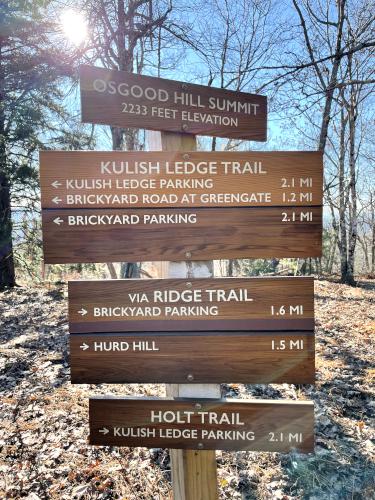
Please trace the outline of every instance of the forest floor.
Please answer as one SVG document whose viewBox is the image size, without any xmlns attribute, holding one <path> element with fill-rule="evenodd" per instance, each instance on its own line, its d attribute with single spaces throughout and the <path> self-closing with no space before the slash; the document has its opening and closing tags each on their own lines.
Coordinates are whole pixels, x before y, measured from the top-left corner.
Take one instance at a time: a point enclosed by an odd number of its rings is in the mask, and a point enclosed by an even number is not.
<svg viewBox="0 0 375 500">
<path fill-rule="evenodd" d="M 136 395 L 164 395 L 162 385 L 71 385 L 69 378 L 66 286 L 54 287 L 22 287 L 0 294 L 0 389 L 1 393 L 0 408 L 0 499 L 88 499 L 159 500 L 171 498 L 169 451 L 160 449 L 95 447 L 87 445 L 88 427 L 88 397 L 95 394 Z M 229 397 L 312 399 L 315 404 L 315 453 L 306 455 L 244 452 L 217 452 L 220 499 L 307 499 L 311 500 L 372 499 L 375 491 L 374 436 L 370 423 L 375 409 L 374 388 L 375 372 L 374 359 L 375 309 L 375 281 L 364 280 L 355 288 L 328 281 L 316 281 L 316 386 L 277 385 L 259 386 L 229 385 L 224 387 Z"/>
</svg>

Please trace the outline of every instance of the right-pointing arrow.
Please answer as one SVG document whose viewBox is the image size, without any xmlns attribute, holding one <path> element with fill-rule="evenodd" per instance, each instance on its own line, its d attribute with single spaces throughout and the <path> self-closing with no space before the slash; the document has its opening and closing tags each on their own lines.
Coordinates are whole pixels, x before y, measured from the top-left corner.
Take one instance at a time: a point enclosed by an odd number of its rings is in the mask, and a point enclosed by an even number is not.
<svg viewBox="0 0 375 500">
<path fill-rule="evenodd" d="M 54 219 L 53 218 L 53 222 L 58 225 L 59 225 L 65 221 L 59 217 L 58 217 Z"/>
<path fill-rule="evenodd" d="M 81 309 L 77 311 L 81 316 L 85 316 L 86 315 L 88 311 L 82 307 Z"/>
<path fill-rule="evenodd" d="M 101 433 L 105 435 L 108 433 L 109 433 L 109 429 L 108 429 L 104 427 L 103 429 L 99 429 L 99 433 Z"/>
<path fill-rule="evenodd" d="M 80 348 L 85 351 L 85 350 L 89 349 L 89 345 L 84 342 L 81 346 L 80 344 Z"/>
</svg>

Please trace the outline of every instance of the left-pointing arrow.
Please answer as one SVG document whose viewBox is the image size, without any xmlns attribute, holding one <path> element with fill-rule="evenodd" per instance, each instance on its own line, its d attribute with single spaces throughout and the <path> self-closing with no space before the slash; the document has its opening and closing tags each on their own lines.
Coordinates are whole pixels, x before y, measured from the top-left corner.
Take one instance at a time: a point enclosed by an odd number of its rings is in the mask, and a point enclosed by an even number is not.
<svg viewBox="0 0 375 500">
<path fill-rule="evenodd" d="M 85 343 L 84 342 L 81 346 L 80 344 L 80 348 L 85 351 L 85 350 L 89 349 L 89 345 Z"/>
<path fill-rule="evenodd" d="M 59 225 L 65 221 L 59 217 L 58 217 L 54 219 L 53 218 L 53 222 L 58 225 Z"/>
<path fill-rule="evenodd" d="M 61 183 L 56 180 L 57 181 L 52 182 L 51 184 L 54 188 L 58 189 L 57 188 L 62 185 Z"/>
<path fill-rule="evenodd" d="M 105 428 L 99 429 L 99 433 L 101 433 L 105 435 L 108 433 L 109 433 L 109 429 L 108 429 L 104 427 Z"/>
</svg>

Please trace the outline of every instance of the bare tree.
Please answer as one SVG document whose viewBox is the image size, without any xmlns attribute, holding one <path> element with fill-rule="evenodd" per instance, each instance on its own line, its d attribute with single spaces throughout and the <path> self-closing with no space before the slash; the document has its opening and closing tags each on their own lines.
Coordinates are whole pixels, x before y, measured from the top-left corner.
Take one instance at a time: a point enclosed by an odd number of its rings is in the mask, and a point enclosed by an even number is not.
<svg viewBox="0 0 375 500">
<path fill-rule="evenodd" d="M 374 69 L 371 61 L 374 51 L 375 40 L 373 28 L 375 19 L 373 3 L 367 1 L 349 2 L 345 0 L 331 1 L 292 0 L 298 25 L 290 27 L 290 32 L 294 35 L 292 49 L 289 53 L 291 64 L 272 68 L 277 72 L 266 86 L 276 85 L 279 90 L 278 96 L 279 102 L 300 132 L 306 144 L 314 145 L 325 153 L 325 174 L 324 183 L 325 199 L 329 208 L 332 227 L 337 235 L 336 239 L 340 254 L 341 280 L 349 284 L 354 284 L 355 253 L 358 236 L 358 211 L 357 194 L 362 166 L 359 161 L 365 130 L 359 133 L 359 124 L 363 119 L 363 113 L 369 114 L 364 104 L 371 101 L 374 80 Z M 332 262 L 332 256 L 329 260 L 329 267 Z"/>
<path fill-rule="evenodd" d="M 93 62 L 99 61 L 104 68 L 141 73 L 145 65 L 145 56 L 148 51 L 154 50 L 154 39 L 166 21 L 172 9 L 172 4 L 170 0 L 153 1 L 149 0 L 97 0 L 86 2 L 85 6 L 91 31 L 90 48 L 86 56 Z M 137 150 L 142 148 L 139 138 L 139 129 L 111 127 L 112 150 Z M 137 275 L 137 267 L 131 263 L 121 263 L 120 277 L 129 277 Z M 117 275 L 114 265 L 109 263 L 108 267 L 111 277 L 116 279 Z"/>
<path fill-rule="evenodd" d="M 145 63 L 145 52 L 151 49 L 155 33 L 166 21 L 172 9 L 171 1 L 167 0 L 154 1 L 146 0 L 94 0 L 86 3 L 85 7 L 88 14 L 88 20 L 91 27 L 91 44 L 88 56 L 94 61 L 100 61 L 101 65 L 106 68 L 138 73 L 142 73 Z M 138 131 L 134 129 L 122 129 L 111 127 L 113 149 L 124 149 L 131 150 L 138 149 Z"/>
</svg>

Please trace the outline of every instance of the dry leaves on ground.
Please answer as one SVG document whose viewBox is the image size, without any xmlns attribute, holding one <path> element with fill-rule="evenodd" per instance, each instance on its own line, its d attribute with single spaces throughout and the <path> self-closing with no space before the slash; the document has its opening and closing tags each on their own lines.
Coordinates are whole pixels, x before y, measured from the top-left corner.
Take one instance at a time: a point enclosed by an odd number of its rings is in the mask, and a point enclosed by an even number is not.
<svg viewBox="0 0 375 500">
<path fill-rule="evenodd" d="M 69 380 L 67 308 L 65 288 L 24 287 L 0 294 L 1 340 L 1 355 L 0 376 L 2 425 L 0 431 L 0 497 L 10 499 L 111 499 L 142 500 L 171 498 L 169 453 L 159 449 L 94 447 L 87 445 L 88 423 L 88 398 L 90 394 L 143 395 L 164 395 L 164 388 L 160 385 L 71 385 Z M 242 398 L 257 397 L 304 399 L 314 399 L 316 412 L 316 452 L 310 455 L 240 452 L 217 452 L 220 498 L 235 499 L 354 499 L 371 498 L 374 485 L 374 435 L 371 425 L 374 412 L 374 355 L 375 283 L 368 280 L 356 288 L 326 281 L 316 281 L 316 325 L 317 375 L 316 386 L 271 385 L 259 386 L 225 385 L 228 396 Z"/>
</svg>

